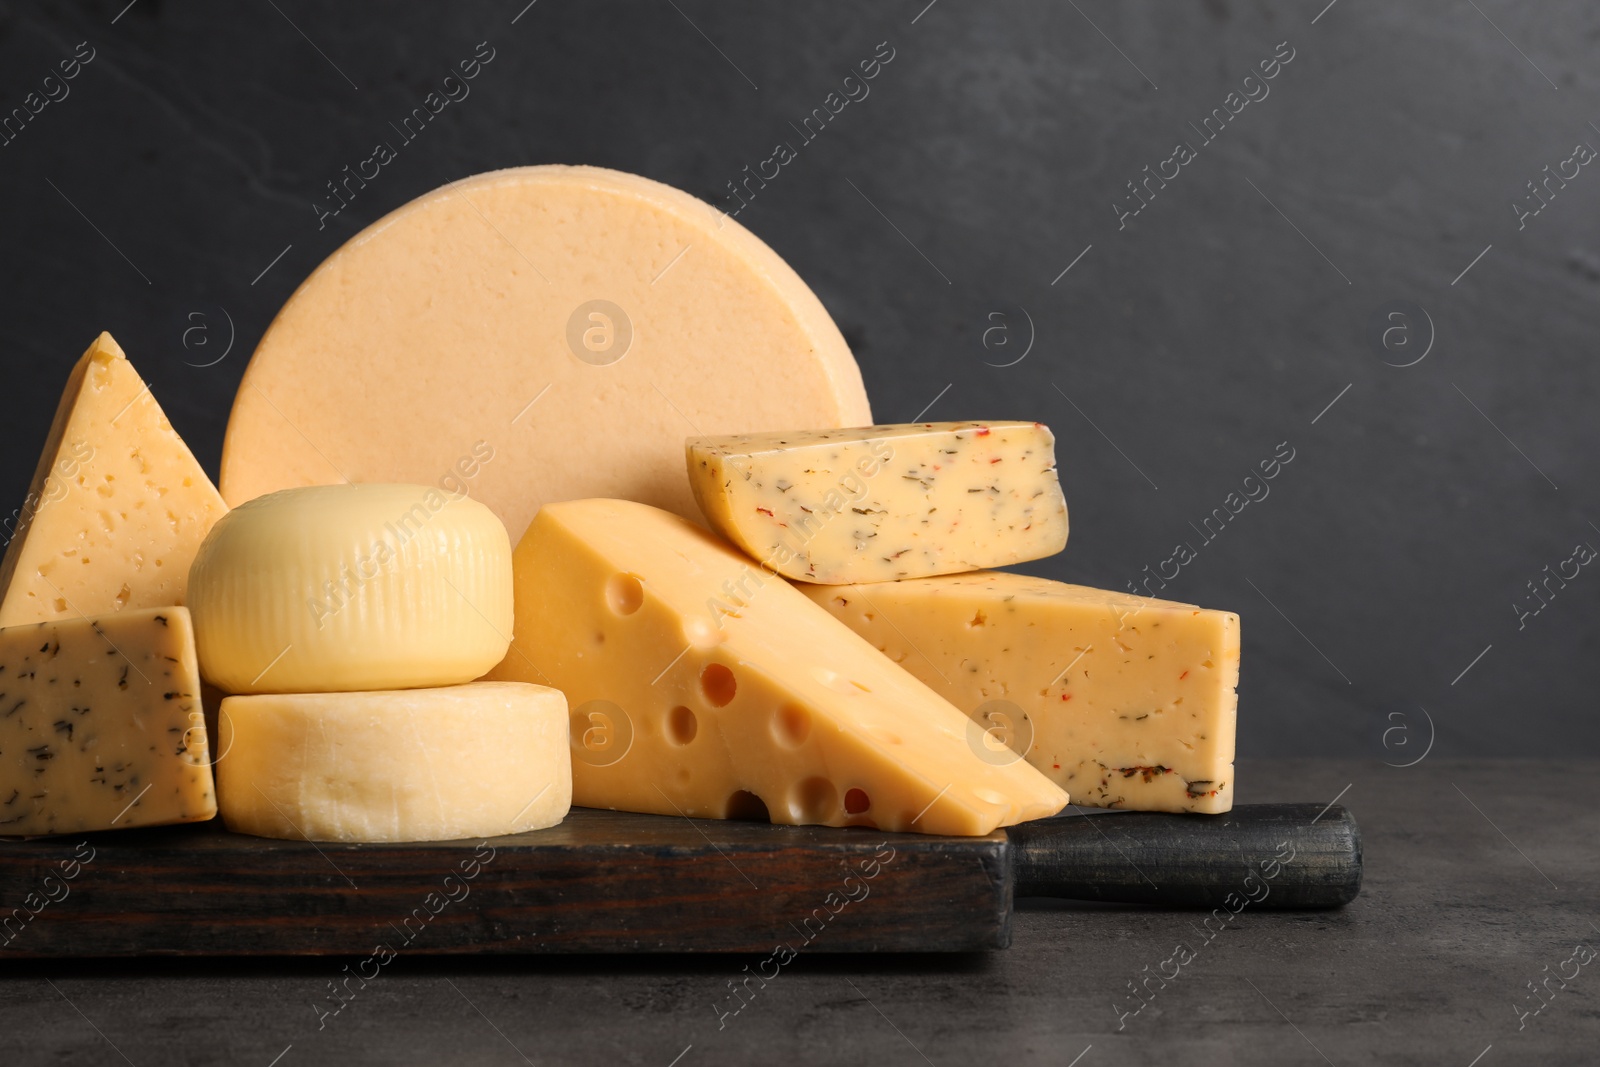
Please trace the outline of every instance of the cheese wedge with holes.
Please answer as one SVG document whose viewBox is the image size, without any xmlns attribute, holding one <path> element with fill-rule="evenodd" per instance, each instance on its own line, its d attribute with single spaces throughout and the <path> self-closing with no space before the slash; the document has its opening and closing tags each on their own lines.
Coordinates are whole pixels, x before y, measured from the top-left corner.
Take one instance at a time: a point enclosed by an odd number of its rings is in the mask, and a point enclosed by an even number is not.
<svg viewBox="0 0 1600 1067">
<path fill-rule="evenodd" d="M 698 526 L 658 509 L 627 501 L 596 499 L 547 504 L 515 550 L 517 629 L 511 650 L 492 677 L 552 684 L 566 693 L 573 715 L 574 802 L 587 806 L 708 818 L 763 817 L 784 824 L 866 825 L 886 830 L 981 836 L 1003 825 L 1053 814 L 1067 803 L 1065 793 L 1024 762 L 1000 763 L 981 756 L 983 737 L 964 715 L 789 586 Z"/>
<path fill-rule="evenodd" d="M 690 484 L 710 526 L 772 570 L 792 579 L 827 584 L 897 580 L 1002 566 L 1052 555 L 1064 548 L 1068 532 L 1067 510 L 1056 473 L 1053 435 L 1043 424 L 1027 422 L 947 422 L 832 430 L 808 430 L 691 438 L 686 445 Z"/>
<path fill-rule="evenodd" d="M 644 178 L 594 167 L 537 166 L 491 172 L 453 183 L 395 210 L 349 241 L 310 275 L 283 307 L 255 351 L 234 403 L 221 463 L 222 495 L 234 505 L 278 489 L 343 481 L 441 484 L 475 453 L 491 455 L 466 482 L 518 538 L 543 502 L 593 496 L 634 498 L 691 517 L 696 514 L 681 460 L 685 435 L 869 424 L 872 420 L 858 367 L 827 311 L 789 266 L 739 223 L 687 194 Z"/>
<path fill-rule="evenodd" d="M 555 825 L 564 818 L 572 802 L 566 702 L 560 692 L 542 686 L 512 683 L 478 683 L 441 688 L 355 693 L 231 696 L 220 705 L 217 775 L 221 814 L 229 830 L 272 838 L 372 842 L 454 840 L 514 834 Z"/>
<path fill-rule="evenodd" d="M 801 585 L 801 591 L 964 712 L 988 734 L 1022 754 L 1082 805 L 1163 811 L 1224 812 L 1232 807 L 1240 629 L 1235 613 L 1000 572 L 982 572 L 899 582 L 840 586 Z"/>
<path fill-rule="evenodd" d="M 220 496 L 114 340 L 103 332 L 73 367 L 24 505 L 7 524 L 8 543 L 0 572 L 0 627 L 184 603 L 189 565 L 202 538 L 227 509 Z"/>
<path fill-rule="evenodd" d="M 333 485 L 286 490 L 250 500 L 218 522 L 197 553 L 189 581 L 201 668 L 207 681 L 232 694 L 374 690 L 459 684 L 481 676 L 503 657 L 510 639 L 512 616 L 511 545 L 504 527 L 487 507 L 467 497 L 417 485 Z"/>
<path fill-rule="evenodd" d="M 131 609 L 116 614 L 0 628 L 0 835 L 63 834 L 209 820 L 216 806 L 190 616 L 184 607 Z"/>
</svg>

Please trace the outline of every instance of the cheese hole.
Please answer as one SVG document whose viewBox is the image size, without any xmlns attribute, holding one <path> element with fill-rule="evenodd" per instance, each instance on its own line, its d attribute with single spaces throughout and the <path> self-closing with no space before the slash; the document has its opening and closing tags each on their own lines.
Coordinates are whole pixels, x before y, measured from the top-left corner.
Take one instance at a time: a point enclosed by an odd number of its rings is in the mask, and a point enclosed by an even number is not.
<svg viewBox="0 0 1600 1067">
<path fill-rule="evenodd" d="M 973 790 L 973 795 L 984 802 L 997 805 L 1005 806 L 1009 805 L 1009 799 L 1003 794 L 995 790 L 981 787 Z"/>
<path fill-rule="evenodd" d="M 609 606 L 615 614 L 625 616 L 635 613 L 642 606 L 643 588 L 639 579 L 631 574 L 623 573 L 612 576 L 607 582 L 606 595 Z"/>
<path fill-rule="evenodd" d="M 770 814 L 766 804 L 754 793 L 744 790 L 737 790 L 729 798 L 725 818 L 735 820 L 770 822 Z"/>
<path fill-rule="evenodd" d="M 675 744 L 686 745 L 694 739 L 697 733 L 697 720 L 692 710 L 685 706 L 678 706 L 673 708 L 668 717 L 668 735 Z"/>
<path fill-rule="evenodd" d="M 987 619 L 983 612 L 980 610 L 975 613 L 973 618 L 967 624 L 969 628 L 976 628 L 985 625 Z"/>
<path fill-rule="evenodd" d="M 723 707 L 732 701 L 736 693 L 737 683 L 732 671 L 724 665 L 717 663 L 707 665 L 701 672 L 700 683 L 702 691 L 707 701 L 714 707 Z"/>
<path fill-rule="evenodd" d="M 845 793 L 844 804 L 845 810 L 848 814 L 855 815 L 865 812 L 870 809 L 870 797 L 865 791 L 859 788 L 851 788 Z"/>
<path fill-rule="evenodd" d="M 780 707 L 773 719 L 773 729 L 776 739 L 782 744 L 789 747 L 798 747 L 806 741 L 811 728 L 811 714 L 804 708 L 792 705 L 785 705 Z"/>
<path fill-rule="evenodd" d="M 823 777 L 809 777 L 799 782 L 792 791 L 790 804 L 791 814 L 798 821 L 820 822 L 836 817 L 838 809 L 838 793 L 832 782 Z"/>
</svg>

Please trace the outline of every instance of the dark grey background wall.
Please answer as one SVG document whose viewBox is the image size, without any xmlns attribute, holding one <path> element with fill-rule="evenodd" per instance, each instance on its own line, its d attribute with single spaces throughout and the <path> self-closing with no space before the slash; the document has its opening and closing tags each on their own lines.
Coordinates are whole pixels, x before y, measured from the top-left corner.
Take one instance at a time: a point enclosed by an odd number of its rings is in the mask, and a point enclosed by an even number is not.
<svg viewBox="0 0 1600 1067">
<path fill-rule="evenodd" d="M 360 227 L 424 191 L 472 172 L 525 163 L 582 162 L 636 171 L 723 204 L 728 189 L 886 40 L 895 58 L 739 216 L 813 284 L 857 352 L 879 419 L 1033 417 L 1054 427 L 1074 527 L 1067 552 L 1031 571 L 1117 589 L 1156 573 L 1182 542 L 1195 552 L 1161 594 L 1242 613 L 1241 754 L 1365 754 L 1397 764 L 1437 754 L 1600 754 L 1599 568 L 1570 562 L 1578 545 L 1600 546 L 1596 346 L 1600 289 L 1600 169 L 1584 162 L 1600 142 L 1599 10 L 1593 4 L 1455 0 L 1154 3 L 713 3 L 702 0 L 324 5 L 288 0 L 216 4 L 113 0 L 76 6 L 0 4 L 0 113 L 13 109 L 86 44 L 94 58 L 0 149 L 0 499 L 20 503 L 67 369 L 99 329 L 113 331 L 213 474 L 233 392 L 255 340 L 300 278 Z M 350 207 L 319 231 L 314 202 L 482 41 L 496 60 Z M 1294 457 L 1210 542 L 1197 529 L 1284 442 Z M 1214 108 L 1239 111 L 1209 143 L 1198 128 Z M 1148 184 L 1143 208 L 1126 186 L 1149 169 L 1177 176 Z M 1273 55 L 1292 56 L 1269 82 L 1244 80 Z M 1536 601 L 1527 584 L 1573 568 Z M 1183 141 L 1195 158 L 1166 164 Z"/>
</svg>

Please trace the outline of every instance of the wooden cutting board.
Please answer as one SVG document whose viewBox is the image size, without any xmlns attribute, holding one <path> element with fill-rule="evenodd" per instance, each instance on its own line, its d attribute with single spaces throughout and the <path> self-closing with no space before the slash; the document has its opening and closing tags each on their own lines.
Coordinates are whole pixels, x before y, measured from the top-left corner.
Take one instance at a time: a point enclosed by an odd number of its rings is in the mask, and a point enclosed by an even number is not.
<svg viewBox="0 0 1600 1067">
<path fill-rule="evenodd" d="M 382 953 L 486 953 L 772 952 L 783 944 L 799 952 L 984 951 L 1009 945 L 1014 899 L 1028 895 L 1233 910 L 1334 907 L 1355 899 L 1361 880 L 1360 832 L 1344 808 L 1312 805 L 1257 805 L 1216 816 L 1109 813 L 1063 815 L 974 839 L 704 820 L 575 809 L 559 827 L 479 842 L 367 845 L 268 840 L 229 833 L 219 823 L 0 843 L 0 953 L 23 957 L 342 955 L 382 959 Z"/>
</svg>

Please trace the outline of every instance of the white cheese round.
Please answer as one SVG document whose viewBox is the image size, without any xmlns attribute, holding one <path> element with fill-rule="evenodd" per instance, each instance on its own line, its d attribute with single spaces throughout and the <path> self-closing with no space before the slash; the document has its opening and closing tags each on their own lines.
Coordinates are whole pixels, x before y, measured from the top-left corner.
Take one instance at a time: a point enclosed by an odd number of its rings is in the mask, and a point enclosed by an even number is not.
<svg viewBox="0 0 1600 1067">
<path fill-rule="evenodd" d="M 390 842 L 477 839 L 553 826 L 566 816 L 572 796 L 566 699 L 559 691 L 534 684 L 484 682 L 445 688 L 378 692 L 235 696 L 221 702 L 216 770 L 219 809 L 229 830 L 266 837 L 320 841 Z"/>
</svg>

